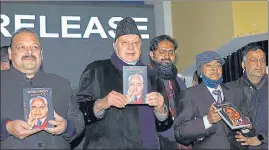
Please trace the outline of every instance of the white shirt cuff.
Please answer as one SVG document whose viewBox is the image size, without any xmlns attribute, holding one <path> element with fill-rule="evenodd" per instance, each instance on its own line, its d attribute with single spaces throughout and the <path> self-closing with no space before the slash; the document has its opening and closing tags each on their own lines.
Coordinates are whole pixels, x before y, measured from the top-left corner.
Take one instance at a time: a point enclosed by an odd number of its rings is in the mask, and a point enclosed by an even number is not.
<svg viewBox="0 0 269 150">
<path fill-rule="evenodd" d="M 105 109 L 100 110 L 99 112 L 95 112 L 95 105 L 94 103 L 93 111 L 96 118 L 101 119 L 104 117 L 106 112 Z M 100 100 L 101 99 L 99 99 L 95 101 L 95 103 Z"/>
<path fill-rule="evenodd" d="M 203 119 L 204 125 L 206 130 L 210 128 L 211 126 L 212 128 L 212 124 L 210 124 L 207 118 L 207 115 L 203 117 Z"/>
<path fill-rule="evenodd" d="M 156 111 L 154 111 L 156 118 L 160 121 L 165 121 L 168 117 L 168 113 L 169 115 L 168 109 L 166 105 L 164 105 L 164 113 L 163 114 Z"/>
</svg>

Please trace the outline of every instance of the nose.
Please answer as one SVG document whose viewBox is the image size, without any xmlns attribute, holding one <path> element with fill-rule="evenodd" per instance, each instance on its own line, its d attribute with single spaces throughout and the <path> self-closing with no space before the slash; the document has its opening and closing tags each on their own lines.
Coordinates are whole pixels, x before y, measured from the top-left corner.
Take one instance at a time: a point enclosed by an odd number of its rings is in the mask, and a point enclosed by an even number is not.
<svg viewBox="0 0 269 150">
<path fill-rule="evenodd" d="M 258 64 L 258 66 L 262 66 L 262 63 L 259 59 L 258 62 L 257 66 Z"/>
<path fill-rule="evenodd" d="M 26 47 L 25 50 L 26 54 L 32 54 L 33 52 L 32 48 L 28 47 Z"/>
<path fill-rule="evenodd" d="M 134 48 L 134 47 L 133 43 L 129 43 L 128 45 L 128 49 L 133 50 Z"/>
<path fill-rule="evenodd" d="M 169 58 L 169 54 L 170 53 L 166 52 L 164 54 L 165 59 L 168 59 Z"/>
<path fill-rule="evenodd" d="M 216 68 L 218 67 L 214 67 L 210 70 L 215 71 L 219 70 Z"/>
<path fill-rule="evenodd" d="M 38 108 L 36 109 L 35 110 L 36 115 L 37 114 L 41 114 L 41 112 L 39 108 Z"/>
</svg>

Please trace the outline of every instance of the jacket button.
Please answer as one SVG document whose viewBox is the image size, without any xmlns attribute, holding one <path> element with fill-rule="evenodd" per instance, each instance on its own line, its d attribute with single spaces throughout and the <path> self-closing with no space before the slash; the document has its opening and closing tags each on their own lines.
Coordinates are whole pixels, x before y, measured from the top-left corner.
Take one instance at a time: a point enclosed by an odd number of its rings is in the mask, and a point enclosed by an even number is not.
<svg viewBox="0 0 269 150">
<path fill-rule="evenodd" d="M 43 143 L 38 143 L 38 147 L 43 147 Z"/>
<path fill-rule="evenodd" d="M 90 119 L 87 120 L 89 124 L 91 121 Z"/>
</svg>

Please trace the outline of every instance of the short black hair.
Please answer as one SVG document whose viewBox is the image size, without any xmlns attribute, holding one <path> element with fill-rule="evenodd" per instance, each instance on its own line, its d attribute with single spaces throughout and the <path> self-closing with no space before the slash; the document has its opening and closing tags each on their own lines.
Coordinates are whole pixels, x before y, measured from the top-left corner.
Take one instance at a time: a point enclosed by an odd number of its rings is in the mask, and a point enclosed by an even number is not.
<svg viewBox="0 0 269 150">
<path fill-rule="evenodd" d="M 245 61 L 247 56 L 248 52 L 253 51 L 257 51 L 259 49 L 263 51 L 263 48 L 256 43 L 251 43 L 247 45 L 243 48 L 242 56 L 243 54 L 243 61 Z"/>
<path fill-rule="evenodd" d="M 162 35 L 158 36 L 152 39 L 150 43 L 150 51 L 154 51 L 153 52 L 157 50 L 158 46 L 159 43 L 163 41 L 168 41 L 172 43 L 174 47 L 174 51 L 175 50 L 178 48 L 178 44 L 176 40 L 168 35 Z"/>
<path fill-rule="evenodd" d="M 8 51 L 9 46 L 2 46 L 1 49 L 1 62 L 9 62 L 9 58 Z"/>
</svg>

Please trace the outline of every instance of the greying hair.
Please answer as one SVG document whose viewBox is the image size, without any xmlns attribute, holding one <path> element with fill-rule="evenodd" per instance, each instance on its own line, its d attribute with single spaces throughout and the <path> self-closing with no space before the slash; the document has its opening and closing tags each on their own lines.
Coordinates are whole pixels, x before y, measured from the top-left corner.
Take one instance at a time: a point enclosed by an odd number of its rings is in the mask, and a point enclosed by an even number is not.
<svg viewBox="0 0 269 150">
<path fill-rule="evenodd" d="M 10 48 L 12 48 L 12 44 L 15 36 L 20 33 L 22 32 L 33 33 L 38 39 L 39 40 L 40 40 L 39 36 L 36 34 L 37 33 L 32 30 L 33 29 L 27 28 L 21 28 L 19 29 L 13 33 L 12 38 L 11 36 Z"/>
<path fill-rule="evenodd" d="M 247 56 L 248 52 L 252 51 L 256 51 L 260 49 L 261 50 L 263 51 L 263 48 L 259 46 L 255 43 L 251 43 L 247 45 L 244 47 L 243 53 L 242 51 L 243 57 L 243 61 L 245 62 L 247 60 Z"/>
<path fill-rule="evenodd" d="M 48 103 L 46 98 L 41 96 L 36 96 L 38 97 L 33 97 L 29 102 L 30 107 L 31 106 L 32 102 L 37 99 L 39 99 L 43 100 L 43 101 L 46 105 L 48 108 Z"/>
<path fill-rule="evenodd" d="M 142 75 L 138 74 L 134 74 L 130 76 L 129 76 L 128 80 L 130 84 L 131 79 L 134 77 L 139 77 L 142 83 L 143 86 L 143 79 Z"/>
<path fill-rule="evenodd" d="M 2 46 L 1 49 L 1 62 L 8 62 L 9 63 L 10 62 L 9 58 L 8 51 L 9 46 Z"/>
</svg>

